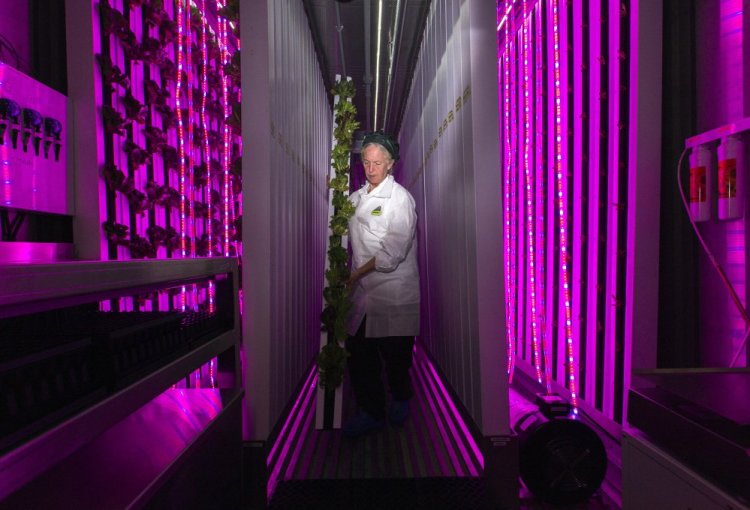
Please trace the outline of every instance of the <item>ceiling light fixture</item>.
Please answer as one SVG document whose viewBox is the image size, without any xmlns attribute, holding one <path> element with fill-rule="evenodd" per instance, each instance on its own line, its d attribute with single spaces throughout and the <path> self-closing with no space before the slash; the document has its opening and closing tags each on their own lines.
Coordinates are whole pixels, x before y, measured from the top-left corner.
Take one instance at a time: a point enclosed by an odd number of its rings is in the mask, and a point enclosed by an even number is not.
<svg viewBox="0 0 750 510">
<path fill-rule="evenodd" d="M 389 66 L 386 85 L 386 97 L 384 107 L 383 126 L 386 127 L 388 118 L 390 96 L 392 85 L 392 79 L 395 60 L 395 51 L 396 47 L 401 41 L 397 42 L 400 35 L 398 28 L 399 26 L 399 17 L 401 4 L 401 0 L 397 0 L 393 24 L 392 37 L 390 44 Z"/>
<path fill-rule="evenodd" d="M 378 15 L 377 38 L 376 65 L 375 90 L 374 115 L 373 130 L 377 130 L 378 120 L 379 91 L 380 79 L 380 58 L 381 52 L 382 28 L 383 0 L 379 0 L 378 5 Z"/>
<path fill-rule="evenodd" d="M 343 42 L 343 32 L 344 26 L 341 24 L 340 11 L 338 3 L 335 5 L 336 19 L 336 30 L 338 34 L 339 52 L 343 78 L 345 81 L 348 77 L 346 69 L 346 65 L 345 58 Z"/>
</svg>

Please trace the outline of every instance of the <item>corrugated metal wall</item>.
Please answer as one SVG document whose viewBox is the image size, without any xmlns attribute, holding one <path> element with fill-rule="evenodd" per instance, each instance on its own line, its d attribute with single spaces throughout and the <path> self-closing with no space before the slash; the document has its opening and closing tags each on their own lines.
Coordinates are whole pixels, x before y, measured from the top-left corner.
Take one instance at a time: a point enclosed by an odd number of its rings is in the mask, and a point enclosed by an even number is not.
<svg viewBox="0 0 750 510">
<path fill-rule="evenodd" d="M 493 48 L 487 49 L 484 44 L 495 45 L 494 2 L 437 0 L 432 3 L 408 104 L 399 137 L 403 148 L 403 158 L 398 177 L 415 197 L 419 216 L 419 249 L 422 289 L 422 314 L 421 339 L 484 434 L 500 433 L 506 423 L 505 364 L 503 343 L 501 241 L 501 204 L 497 139 L 490 138 L 497 134 L 496 66 Z"/>
<path fill-rule="evenodd" d="M 326 175 L 329 165 L 331 122 L 331 113 L 302 3 L 289 0 L 269 3 L 272 7 L 269 18 L 272 61 L 270 71 L 271 95 L 271 146 L 272 196 L 276 198 L 272 205 L 272 279 L 278 284 L 272 287 L 273 310 L 272 364 L 272 416 L 279 415 L 318 350 L 325 247 L 327 232 L 327 200 Z"/>
<path fill-rule="evenodd" d="M 320 72 L 306 16 L 301 2 L 290 0 L 254 2 L 242 11 L 242 20 L 249 20 L 249 43 L 243 42 L 243 53 L 248 52 L 249 70 L 243 58 L 243 80 L 251 85 L 244 89 L 250 107 L 243 114 L 243 126 L 248 126 L 243 172 L 249 198 L 243 203 L 246 211 L 244 277 L 243 282 L 246 295 L 244 314 L 244 341 L 247 356 L 246 381 L 250 427 L 246 438 L 265 439 L 312 362 L 319 348 L 325 242 L 327 234 L 327 200 L 326 175 L 329 165 L 332 114 Z"/>
</svg>

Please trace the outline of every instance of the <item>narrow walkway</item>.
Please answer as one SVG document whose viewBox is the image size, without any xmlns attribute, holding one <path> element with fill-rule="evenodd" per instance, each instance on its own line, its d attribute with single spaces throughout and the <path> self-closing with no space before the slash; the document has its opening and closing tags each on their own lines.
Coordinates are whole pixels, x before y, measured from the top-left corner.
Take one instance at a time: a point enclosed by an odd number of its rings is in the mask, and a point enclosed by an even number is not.
<svg viewBox="0 0 750 510">
<path fill-rule="evenodd" d="M 317 374 L 313 370 L 309 374 L 297 401 L 268 456 L 269 483 L 268 492 L 270 510 L 326 509 L 389 510 L 483 510 L 487 508 L 485 500 L 486 482 L 483 476 L 484 459 L 475 440 L 428 357 L 417 345 L 415 351 L 412 379 L 415 394 L 412 400 L 410 417 L 402 427 L 386 426 L 381 430 L 357 439 L 345 438 L 340 430 L 319 430 L 315 428 Z M 601 489 L 585 502 L 559 507 L 538 500 L 519 482 L 519 508 L 525 510 L 618 510 L 619 506 L 610 500 Z M 344 419 L 355 412 L 353 395 L 347 395 L 345 389 Z"/>
<path fill-rule="evenodd" d="M 484 492 L 482 479 L 483 459 L 476 443 L 447 393 L 434 368 L 423 352 L 416 348 L 412 376 L 415 395 L 412 402 L 410 417 L 402 427 L 386 426 L 381 430 L 357 439 L 345 438 L 340 430 L 316 430 L 315 425 L 315 398 L 300 398 L 299 427 L 289 426 L 286 453 L 272 450 L 268 467 L 278 480 L 269 507 L 274 510 L 307 508 L 408 509 L 483 509 Z M 345 395 L 345 416 L 354 413 L 351 395 Z M 295 428 L 299 430 L 294 438 L 291 432 Z"/>
</svg>

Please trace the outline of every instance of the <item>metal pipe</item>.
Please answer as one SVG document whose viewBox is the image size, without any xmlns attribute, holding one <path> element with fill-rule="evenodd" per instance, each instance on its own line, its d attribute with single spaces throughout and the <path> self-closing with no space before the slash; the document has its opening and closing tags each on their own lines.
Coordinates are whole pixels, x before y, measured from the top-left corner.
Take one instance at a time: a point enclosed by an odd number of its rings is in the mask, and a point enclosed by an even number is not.
<svg viewBox="0 0 750 510">
<path fill-rule="evenodd" d="M 387 130 L 387 124 L 389 109 L 389 104 L 391 95 L 393 71 L 395 66 L 396 48 L 400 47 L 403 31 L 399 29 L 399 21 L 401 9 L 401 0 L 397 0 L 393 27 L 393 34 L 391 42 L 389 61 L 389 68 L 387 77 L 386 96 L 383 119 L 383 125 Z M 401 23 L 403 23 L 403 17 L 401 17 Z"/>
<path fill-rule="evenodd" d="M 378 125 L 379 92 L 381 82 L 380 75 L 380 59 L 382 43 L 381 41 L 382 37 L 383 0 L 378 0 L 377 34 L 376 52 L 375 75 L 375 90 L 374 113 L 373 129 L 378 130 Z"/>
<path fill-rule="evenodd" d="M 340 15 L 339 3 L 337 1 L 335 4 L 336 18 L 337 23 L 336 28 L 338 35 L 340 58 L 342 69 L 342 75 L 345 80 L 348 78 L 346 67 L 342 33 L 344 28 L 341 24 Z"/>
<path fill-rule="evenodd" d="M 371 64 L 370 60 L 371 48 L 371 18 L 370 20 L 371 5 L 370 0 L 364 0 L 364 38 L 365 60 L 365 74 L 363 79 L 365 86 L 366 114 L 366 125 L 368 129 L 371 125 L 371 87 L 373 80 L 371 72 Z"/>
</svg>

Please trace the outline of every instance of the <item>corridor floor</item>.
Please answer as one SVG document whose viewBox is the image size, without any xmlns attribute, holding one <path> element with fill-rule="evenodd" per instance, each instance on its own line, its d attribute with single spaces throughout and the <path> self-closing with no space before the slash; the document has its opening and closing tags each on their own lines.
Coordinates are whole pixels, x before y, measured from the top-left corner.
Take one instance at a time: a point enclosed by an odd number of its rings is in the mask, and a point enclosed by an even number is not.
<svg viewBox="0 0 750 510">
<path fill-rule="evenodd" d="M 402 427 L 390 426 L 356 439 L 345 438 L 340 430 L 320 430 L 315 428 L 315 398 L 309 398 L 299 410 L 299 431 L 288 446 L 288 454 L 279 460 L 274 469 L 278 477 L 269 506 L 272 510 L 302 509 L 413 510 L 481 510 L 487 507 L 485 503 L 486 480 L 482 476 L 482 460 L 480 451 L 466 425 L 447 397 L 445 390 L 429 360 L 417 350 L 412 375 L 414 390 L 410 417 Z M 600 491 L 584 503 L 573 506 L 568 509 L 618 510 Z M 521 486 L 519 497 L 521 509 L 545 509 L 558 508 L 538 501 Z M 345 395 L 344 418 L 354 412 L 351 395 Z"/>
</svg>

